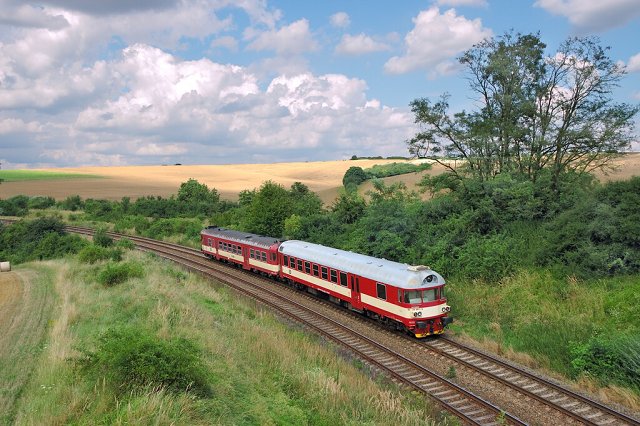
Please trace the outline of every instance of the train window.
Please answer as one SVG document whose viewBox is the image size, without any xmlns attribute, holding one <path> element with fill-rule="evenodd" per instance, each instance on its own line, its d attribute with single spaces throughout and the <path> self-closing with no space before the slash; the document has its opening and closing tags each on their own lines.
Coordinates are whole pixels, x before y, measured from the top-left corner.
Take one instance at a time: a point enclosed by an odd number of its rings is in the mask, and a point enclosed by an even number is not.
<svg viewBox="0 0 640 426">
<path fill-rule="evenodd" d="M 336 283 L 337 283 L 337 272 L 335 270 L 331 269 L 330 272 L 330 278 L 331 282 Z"/>
<path fill-rule="evenodd" d="M 250 249 L 250 258 L 254 258 L 254 249 Z"/>
<path fill-rule="evenodd" d="M 440 291 L 440 299 L 444 299 L 445 297 L 445 290 L 444 285 L 443 287 L 439 287 Z"/>
<path fill-rule="evenodd" d="M 288 266 L 289 262 L 289 257 L 286 255 L 284 255 L 284 262 L 283 262 L 285 266 Z"/>
<path fill-rule="evenodd" d="M 404 302 L 410 304 L 415 304 L 422 303 L 422 292 L 419 290 L 415 290 L 411 291 L 405 290 L 404 295 Z"/>
<path fill-rule="evenodd" d="M 321 273 L 322 279 L 326 280 L 328 275 L 328 271 L 326 267 L 322 267 L 321 269 Z"/>
<path fill-rule="evenodd" d="M 385 285 L 380 283 L 376 283 L 377 291 L 377 296 L 379 299 L 386 300 L 386 287 Z"/>
<path fill-rule="evenodd" d="M 303 261 L 300 259 L 298 259 L 297 262 L 297 269 L 301 271 L 303 270 Z"/>
<path fill-rule="evenodd" d="M 266 262 L 267 261 L 267 257 L 266 252 L 261 252 L 261 255 L 262 261 Z"/>
<path fill-rule="evenodd" d="M 436 292 L 434 288 L 431 289 L 423 290 L 423 300 L 424 302 L 428 302 L 436 300 Z"/>
<path fill-rule="evenodd" d="M 295 268 L 296 260 L 293 256 L 292 258 L 291 256 L 289 265 L 291 268 Z"/>
<path fill-rule="evenodd" d="M 305 267 L 305 271 L 308 275 L 309 273 L 310 275 L 311 267 L 309 262 L 305 262 L 304 267 Z"/>
<path fill-rule="evenodd" d="M 271 261 L 276 261 L 277 257 L 276 253 L 271 253 Z"/>
<path fill-rule="evenodd" d="M 212 239 L 210 238 L 207 239 L 207 244 L 208 246 L 212 246 Z"/>
<path fill-rule="evenodd" d="M 340 272 L 340 285 L 345 287 L 348 285 L 347 274 L 343 272 Z"/>
<path fill-rule="evenodd" d="M 319 277 L 319 269 L 318 265 L 314 264 L 313 264 L 312 268 L 313 270 L 313 275 L 317 277 L 318 275 Z"/>
</svg>

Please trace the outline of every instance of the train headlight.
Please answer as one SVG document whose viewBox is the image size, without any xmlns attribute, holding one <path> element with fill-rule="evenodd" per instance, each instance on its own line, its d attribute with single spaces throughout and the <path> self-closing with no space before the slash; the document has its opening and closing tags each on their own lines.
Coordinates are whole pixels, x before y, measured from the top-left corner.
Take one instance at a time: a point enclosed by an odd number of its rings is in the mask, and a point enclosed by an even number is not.
<svg viewBox="0 0 640 426">
<path fill-rule="evenodd" d="M 413 313 L 413 316 L 416 317 L 420 317 L 422 316 L 422 312 L 421 311 L 417 311 Z"/>
<path fill-rule="evenodd" d="M 448 312 L 449 312 L 451 308 L 449 307 L 451 306 L 444 306 L 444 308 L 443 306 L 441 310 L 443 313 Z"/>
</svg>

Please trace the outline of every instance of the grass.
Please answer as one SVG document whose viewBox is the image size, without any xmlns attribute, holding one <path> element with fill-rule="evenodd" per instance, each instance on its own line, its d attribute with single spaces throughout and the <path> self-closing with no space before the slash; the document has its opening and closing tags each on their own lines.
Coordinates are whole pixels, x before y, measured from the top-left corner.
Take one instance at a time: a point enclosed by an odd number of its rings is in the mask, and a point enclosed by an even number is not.
<svg viewBox="0 0 640 426">
<path fill-rule="evenodd" d="M 453 332 L 464 334 L 484 343 L 485 347 L 533 367 L 541 367 L 558 373 L 566 378 L 576 376 L 571 363 L 574 357 L 571 352 L 572 345 L 583 344 L 596 335 L 615 340 L 624 336 L 637 335 L 640 331 L 640 281 L 637 276 L 617 277 L 584 282 L 571 277 L 562 280 L 543 270 L 525 270 L 496 282 L 453 280 L 449 282 L 449 301 L 455 310 L 456 322 L 452 328 Z M 640 407 L 640 395 L 629 390 L 624 392 L 617 386 L 592 386 L 588 388 L 598 391 L 604 399 L 629 405 L 637 411 Z M 580 377 L 581 383 L 589 382 L 588 378 Z"/>
<path fill-rule="evenodd" d="M 90 178 L 102 178 L 102 176 L 76 173 L 54 172 L 31 170 L 0 170 L 0 178 L 6 182 L 32 181 L 33 180 L 52 180 L 67 179 Z"/>
<path fill-rule="evenodd" d="M 25 271 L 20 267 L 14 270 L 14 274 L 19 275 L 12 294 L 4 293 L 4 297 L 0 299 L 0 424 L 11 424 L 16 414 L 16 403 L 22 394 L 27 383 L 33 372 L 33 366 L 45 348 L 45 340 L 48 325 L 51 319 L 54 302 L 53 283 L 54 277 L 51 269 L 44 266 L 38 266 L 34 273 Z M 14 283 L 0 281 L 0 285 L 5 286 L 5 290 Z"/>
<path fill-rule="evenodd" d="M 293 330 L 271 314 L 256 307 L 223 287 L 218 288 L 196 276 L 178 270 L 152 256 L 130 251 L 124 258 L 129 262 L 142 262 L 148 265 L 145 275 L 107 288 L 96 282 L 95 275 L 104 264 L 89 265 L 72 260 L 55 262 L 55 287 L 60 299 L 57 316 L 50 329 L 49 343 L 35 364 L 35 371 L 18 404 L 15 419 L 17 424 L 308 424 L 433 424 L 436 417 L 442 424 L 452 424 L 456 421 L 439 415 L 425 399 L 385 381 L 373 380 L 363 371 L 358 362 L 340 357 L 323 341 L 300 331 Z M 107 370 L 101 375 L 84 374 L 75 360 L 81 359 L 84 352 L 98 350 L 100 339 L 108 330 L 122 327 L 143 330 L 162 340 L 185 339 L 199 349 L 200 359 L 213 396 L 204 397 L 187 392 L 176 392 L 150 385 L 122 393 Z"/>
</svg>

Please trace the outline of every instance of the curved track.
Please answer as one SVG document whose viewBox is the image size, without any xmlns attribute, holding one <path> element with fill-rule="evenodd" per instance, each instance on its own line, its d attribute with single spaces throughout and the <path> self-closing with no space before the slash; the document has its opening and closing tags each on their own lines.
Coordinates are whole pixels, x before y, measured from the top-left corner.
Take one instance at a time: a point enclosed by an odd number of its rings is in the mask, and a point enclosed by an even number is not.
<svg viewBox="0 0 640 426">
<path fill-rule="evenodd" d="M 174 244 L 140 237 L 125 236 L 133 241 L 140 250 L 152 252 L 162 257 L 173 261 L 197 273 L 220 280 L 240 292 L 274 309 L 279 313 L 301 324 L 328 339 L 347 348 L 373 367 L 381 370 L 396 380 L 430 396 L 445 408 L 468 424 L 483 425 L 508 424 L 521 425 L 526 424 L 508 413 L 502 412 L 499 408 L 398 353 L 392 349 L 378 343 L 333 319 L 316 312 L 301 304 L 287 298 L 265 285 L 265 281 L 258 276 L 241 273 L 237 269 L 215 264 L 208 260 L 198 251 Z M 69 231 L 89 235 L 94 231 L 87 228 L 67 227 Z M 112 237 L 119 238 L 123 235 L 111 233 Z"/>
<path fill-rule="evenodd" d="M 295 302 L 273 290 L 273 285 L 258 276 L 245 273 L 241 270 L 207 260 L 198 250 L 170 243 L 134 236 L 109 233 L 114 239 L 125 237 L 131 239 L 139 249 L 154 252 L 203 275 L 215 278 L 287 316 L 333 341 L 348 348 L 374 367 L 383 370 L 393 378 L 429 395 L 465 422 L 472 424 L 493 424 L 497 422 L 513 424 L 523 424 L 519 419 L 463 389 L 451 381 L 430 371 L 422 365 L 390 348 L 372 340 L 335 320 Z M 557 384 L 490 355 L 473 349 L 444 337 L 426 341 L 418 341 L 395 333 L 403 346 L 410 346 L 430 353 L 431 359 L 435 355 L 473 371 L 507 388 L 517 398 L 516 393 L 544 405 L 558 413 L 558 424 L 569 422 L 592 425 L 640 425 L 640 421 L 581 395 Z M 68 231 L 91 235 L 94 230 L 87 228 L 67 227 Z M 364 322 L 380 330 L 380 325 L 358 316 Z M 316 302 L 333 307 L 332 303 Z"/>
</svg>

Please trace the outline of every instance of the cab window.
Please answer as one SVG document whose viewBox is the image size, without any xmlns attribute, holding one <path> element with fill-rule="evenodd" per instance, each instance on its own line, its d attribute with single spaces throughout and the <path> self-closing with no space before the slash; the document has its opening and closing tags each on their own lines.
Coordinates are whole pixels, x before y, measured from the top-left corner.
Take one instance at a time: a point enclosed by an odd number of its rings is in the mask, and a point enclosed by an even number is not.
<svg viewBox="0 0 640 426">
<path fill-rule="evenodd" d="M 423 300 L 424 302 L 428 302 L 436 300 L 436 289 L 434 288 L 431 289 L 423 290 Z"/>
<path fill-rule="evenodd" d="M 405 290 L 404 293 L 404 303 L 413 304 L 417 304 L 422 303 L 422 298 L 421 291 L 419 290 L 410 290 L 412 291 Z"/>
</svg>

